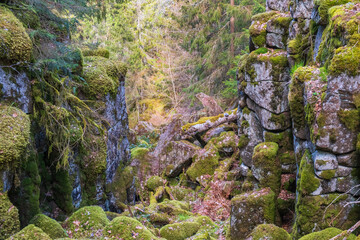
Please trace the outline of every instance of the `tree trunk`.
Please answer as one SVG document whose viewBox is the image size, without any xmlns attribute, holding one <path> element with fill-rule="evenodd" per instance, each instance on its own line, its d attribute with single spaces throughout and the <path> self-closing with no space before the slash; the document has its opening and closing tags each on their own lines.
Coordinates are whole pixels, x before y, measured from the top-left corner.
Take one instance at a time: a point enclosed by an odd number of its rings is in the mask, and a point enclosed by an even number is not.
<svg viewBox="0 0 360 240">
<path fill-rule="evenodd" d="M 233 35 L 235 31 L 235 20 L 234 16 L 231 16 L 230 23 L 230 29 L 231 37 L 230 50 L 230 54 L 232 58 L 234 55 L 234 37 Z M 236 5 L 234 3 L 234 0 L 230 0 L 230 5 L 232 6 Z"/>
</svg>

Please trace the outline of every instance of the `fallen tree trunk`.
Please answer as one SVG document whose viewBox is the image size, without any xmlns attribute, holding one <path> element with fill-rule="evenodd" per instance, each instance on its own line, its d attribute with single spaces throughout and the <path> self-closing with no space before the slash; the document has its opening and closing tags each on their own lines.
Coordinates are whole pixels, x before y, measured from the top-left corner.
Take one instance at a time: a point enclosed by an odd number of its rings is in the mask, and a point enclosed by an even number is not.
<svg viewBox="0 0 360 240">
<path fill-rule="evenodd" d="M 204 132 L 212 128 L 222 124 L 225 123 L 229 122 L 236 121 L 237 117 L 237 109 L 233 109 L 235 110 L 228 111 L 219 115 L 210 117 L 205 117 L 194 123 L 189 123 L 183 126 L 182 129 L 183 133 L 182 135 L 182 139 L 186 139 L 190 137 L 195 136 L 196 134 Z"/>
</svg>

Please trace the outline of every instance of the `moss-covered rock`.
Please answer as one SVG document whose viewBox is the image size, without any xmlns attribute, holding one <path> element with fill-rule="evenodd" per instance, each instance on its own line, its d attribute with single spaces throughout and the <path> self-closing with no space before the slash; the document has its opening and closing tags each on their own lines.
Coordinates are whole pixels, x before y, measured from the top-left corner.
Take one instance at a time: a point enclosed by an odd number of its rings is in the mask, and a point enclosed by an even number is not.
<svg viewBox="0 0 360 240">
<path fill-rule="evenodd" d="M 342 74 L 340 73 L 345 73 L 351 76 L 354 76 L 359 75 L 360 71 L 360 48 L 359 46 L 353 47 L 355 46 L 344 46 L 346 47 L 341 47 L 335 50 L 335 53 L 333 58 L 331 61 L 329 68 L 329 73 L 336 76 Z"/>
<path fill-rule="evenodd" d="M 20 224 L 18 210 L 10 201 L 8 198 L 7 193 L 1 193 L 1 190 L 0 192 L 0 227 L 1 225 L 0 232 L 0 239 L 6 239 L 20 230 Z"/>
<path fill-rule="evenodd" d="M 23 25 L 14 15 L 10 10 L 2 6 L 0 8 L 0 57 L 2 61 L 9 62 L 18 62 L 29 61 L 31 56 L 32 48 L 32 43 Z"/>
<path fill-rule="evenodd" d="M 83 54 L 83 56 L 87 57 L 88 56 L 98 56 L 103 57 L 109 59 L 110 55 L 110 52 L 106 49 L 105 48 L 91 49 L 90 49 L 87 48 L 82 50 Z"/>
<path fill-rule="evenodd" d="M 229 153 L 230 152 L 234 152 L 236 149 L 239 141 L 237 135 L 232 131 L 227 131 L 229 132 L 225 132 L 221 133 L 219 137 L 212 138 L 209 142 L 213 143 L 216 148 L 221 152 Z"/>
<path fill-rule="evenodd" d="M 34 224 L 37 227 L 41 229 L 48 235 L 53 239 L 66 237 L 68 236 L 66 232 L 61 226 L 58 222 L 43 214 L 39 214 L 35 216 L 34 217 L 30 222 L 30 224 Z"/>
<path fill-rule="evenodd" d="M 19 232 L 7 239 L 10 240 L 50 240 L 53 239 L 39 228 L 32 224 L 30 224 Z"/>
<path fill-rule="evenodd" d="M 165 180 L 158 176 L 151 176 L 146 182 L 146 186 L 150 191 L 154 191 L 159 187 L 164 186 L 164 184 Z"/>
<path fill-rule="evenodd" d="M 304 236 L 299 239 L 300 240 L 327 240 L 332 238 L 336 236 L 341 233 L 342 233 L 342 230 L 337 228 L 331 227 L 318 232 L 314 232 Z M 353 234 L 352 234 L 346 239 L 351 240 L 355 240 L 356 238 L 357 237 Z"/>
<path fill-rule="evenodd" d="M 186 172 L 186 173 L 192 181 L 196 181 L 198 177 L 202 176 L 203 175 L 212 175 L 217 167 L 219 163 L 220 156 L 218 150 L 214 144 L 210 142 L 206 145 L 204 149 L 200 150 L 197 154 L 194 155 L 193 163 Z"/>
<path fill-rule="evenodd" d="M 0 104 L 0 170 L 5 169 L 11 166 L 16 166 L 21 157 L 24 153 L 24 151 L 29 142 L 30 132 L 30 121 L 28 116 L 23 112 L 19 109 L 12 107 Z"/>
<path fill-rule="evenodd" d="M 87 57 L 84 57 L 84 76 L 87 83 L 87 87 L 84 90 L 85 93 L 92 97 L 101 98 L 105 96 L 109 93 L 114 94 L 116 90 L 119 85 L 120 78 L 124 77 L 126 73 L 126 67 L 122 63 L 113 61 L 103 57 L 97 56 L 91 56 Z"/>
<path fill-rule="evenodd" d="M 293 233 L 294 237 L 298 238 L 306 234 L 312 233 L 314 230 L 317 231 L 327 228 L 331 222 L 333 226 L 343 228 L 348 228 L 356 222 L 350 214 L 352 207 L 348 206 L 345 210 L 343 208 L 346 203 L 347 199 L 347 195 L 341 195 L 333 193 L 335 194 L 320 195 L 316 196 L 299 196 L 296 205 L 296 216 L 295 223 L 293 229 Z"/>
<path fill-rule="evenodd" d="M 116 173 L 111 184 L 110 183 L 109 189 L 114 196 L 117 202 L 116 204 L 121 208 L 121 207 L 127 200 L 127 191 L 131 186 L 134 180 L 135 174 L 133 167 L 129 166 L 128 166 L 123 169 L 119 168 L 118 168 Z"/>
<path fill-rule="evenodd" d="M 275 222 L 276 209 L 275 204 L 275 193 L 269 188 L 265 188 L 263 189 L 235 196 L 231 201 L 230 231 L 230 235 L 231 239 L 245 239 L 258 224 L 271 223 Z"/>
<path fill-rule="evenodd" d="M 199 229 L 200 228 L 200 224 L 196 222 L 180 222 L 182 223 L 178 223 L 170 224 L 165 226 L 160 229 L 160 236 L 168 240 L 183 240 L 190 237 L 196 233 Z"/>
<path fill-rule="evenodd" d="M 299 179 L 297 183 L 297 189 L 301 194 L 306 195 L 311 193 L 318 189 L 320 185 L 320 180 L 315 176 L 314 169 L 313 160 L 312 162 L 311 157 L 309 151 L 307 150 L 304 154 L 302 158 L 300 163 L 298 179 Z"/>
<path fill-rule="evenodd" d="M 261 188 L 270 187 L 275 193 L 279 193 L 280 189 L 281 171 L 281 167 L 279 158 L 277 156 L 278 150 L 279 148 L 277 143 L 271 142 L 265 142 L 258 145 L 254 148 L 253 161 L 253 166 L 252 170 L 255 177 L 259 180 Z"/>
<path fill-rule="evenodd" d="M 98 206 L 88 206 L 79 209 L 68 218 L 64 223 L 65 228 L 69 234 L 71 233 L 74 238 L 83 238 L 90 237 L 93 233 L 101 230 L 110 222 L 102 208 Z"/>
<path fill-rule="evenodd" d="M 112 239 L 121 239 L 128 240 L 137 239 L 150 240 L 154 240 L 159 239 L 154 235 L 144 226 L 137 220 L 129 217 L 123 216 L 114 219 L 105 227 L 103 232 L 103 236 Z"/>
<path fill-rule="evenodd" d="M 272 224 L 261 224 L 256 227 L 249 236 L 252 237 L 252 240 L 261 240 L 265 239 L 270 240 L 291 240 L 291 238 L 289 234 L 283 229 Z"/>
</svg>

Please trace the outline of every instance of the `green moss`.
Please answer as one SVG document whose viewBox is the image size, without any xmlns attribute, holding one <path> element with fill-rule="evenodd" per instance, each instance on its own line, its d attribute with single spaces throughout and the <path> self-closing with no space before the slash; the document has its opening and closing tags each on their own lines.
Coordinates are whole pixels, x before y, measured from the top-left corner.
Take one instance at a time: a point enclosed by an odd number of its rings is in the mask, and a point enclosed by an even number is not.
<svg viewBox="0 0 360 240">
<path fill-rule="evenodd" d="M 32 43 L 25 29 L 22 24 L 14 15 L 11 11 L 4 7 L 0 5 L 0 57 L 2 61 L 13 62 L 18 62 L 29 61 L 31 56 L 32 48 Z"/>
<path fill-rule="evenodd" d="M 91 234 L 95 232 L 104 228 L 109 222 L 108 218 L 102 208 L 98 206 L 88 206 L 79 209 L 74 213 L 65 221 L 64 225 L 68 232 L 71 231 L 74 238 L 82 238 L 91 237 Z"/>
<path fill-rule="evenodd" d="M 272 19 L 272 20 L 275 25 L 275 26 L 283 28 L 287 30 L 289 27 L 290 23 L 292 19 L 292 17 L 286 17 L 280 16 L 282 17 L 276 17 Z"/>
<path fill-rule="evenodd" d="M 260 225 L 259 225 L 254 229 L 250 235 L 251 236 L 253 240 L 260 240 L 264 239 L 273 240 L 290 240 L 291 238 L 289 234 L 283 229 L 276 226 L 272 224 L 262 224 Z"/>
<path fill-rule="evenodd" d="M 357 131 L 360 127 L 360 111 L 359 109 L 347 110 L 341 109 L 338 111 L 338 115 L 341 122 L 349 129 L 353 131 Z"/>
<path fill-rule="evenodd" d="M 158 176 L 152 176 L 147 180 L 146 185 L 146 187 L 151 191 L 155 191 L 158 187 L 163 186 L 164 186 L 164 182 L 165 180 Z"/>
<path fill-rule="evenodd" d="M 299 171 L 298 190 L 299 192 L 305 195 L 314 192 L 320 185 L 320 180 L 316 177 L 314 173 L 314 169 L 309 151 L 307 150 L 304 154 L 301 160 L 300 165 Z"/>
<path fill-rule="evenodd" d="M 351 76 L 355 76 L 360 74 L 360 47 L 358 46 L 347 46 L 345 47 L 341 47 L 335 50 L 335 52 L 334 56 L 331 61 L 329 68 L 329 73 L 336 76 L 342 74 L 340 73 L 345 73 Z"/>
<path fill-rule="evenodd" d="M 20 224 L 18 210 L 10 201 L 7 195 L 7 193 L 2 193 L 0 190 L 0 227 L 0 239 L 6 239 L 20 230 Z"/>
<path fill-rule="evenodd" d="M 321 178 L 329 180 L 334 177 L 335 177 L 335 174 L 336 170 L 325 170 L 321 172 L 320 175 Z"/>
<path fill-rule="evenodd" d="M 276 11 L 265 11 L 267 12 L 260 13 L 252 16 L 251 20 L 254 21 L 261 21 L 266 22 L 279 13 Z"/>
<path fill-rule="evenodd" d="M 53 166 L 52 172 L 53 182 L 52 187 L 54 196 L 54 200 L 55 202 L 65 213 L 70 214 L 73 210 L 72 199 L 71 195 L 72 191 L 72 185 L 70 179 L 69 173 L 68 171 L 63 169 L 57 170 Z"/>
<path fill-rule="evenodd" d="M 251 113 L 249 109 L 246 107 L 242 109 L 243 114 L 248 115 Z"/>
<path fill-rule="evenodd" d="M 282 113 L 283 114 L 277 114 L 271 113 L 271 116 L 269 120 L 275 124 L 279 126 L 283 126 L 286 123 L 287 119 L 286 115 Z"/>
<path fill-rule="evenodd" d="M 266 223 L 275 223 L 276 208 L 275 204 L 276 200 L 275 197 L 275 193 L 269 188 L 263 188 L 265 189 L 258 190 L 251 192 L 238 195 L 231 199 L 231 204 L 232 208 L 236 208 L 239 203 L 244 203 L 243 207 L 246 206 L 246 209 L 242 209 L 246 212 L 247 210 L 252 211 L 255 209 L 262 209 L 264 215 L 259 217 L 262 217 Z M 242 232 L 248 232 L 248 227 L 244 223 L 244 228 Z"/>
<path fill-rule="evenodd" d="M 339 219 L 342 217 L 337 215 L 342 211 L 344 202 L 347 198 L 347 195 L 331 194 L 326 195 L 312 196 L 299 196 L 296 205 L 296 213 L 297 217 L 295 220 L 295 225 L 293 229 L 293 234 L 295 238 L 311 233 L 315 231 L 324 229 L 328 227 L 331 221 L 333 226 L 339 227 L 343 227 L 339 221 Z M 335 216 L 339 216 L 336 219 Z"/>
<path fill-rule="evenodd" d="M 178 223 L 170 224 L 165 226 L 160 229 L 160 236 L 169 240 L 183 240 L 194 235 L 199 229 L 200 228 L 200 224 L 196 222 L 180 222 L 182 223 Z"/>
<path fill-rule="evenodd" d="M 248 144 L 250 140 L 249 139 L 246 135 L 242 134 L 241 136 L 240 134 L 238 146 L 240 148 L 244 148 Z"/>
<path fill-rule="evenodd" d="M 196 181 L 197 178 L 203 175 L 207 174 L 212 175 L 217 167 L 219 163 L 220 156 L 218 150 L 213 143 L 208 143 L 204 149 L 204 150 L 199 153 L 195 154 L 193 158 L 194 160 L 193 164 L 189 167 L 186 173 L 192 181 Z"/>
<path fill-rule="evenodd" d="M 103 48 L 99 48 L 94 50 L 92 49 L 84 49 L 82 50 L 83 54 L 85 57 L 90 56 L 98 56 L 103 57 L 109 59 L 110 55 L 110 53 L 107 49 Z"/>
<path fill-rule="evenodd" d="M 30 121 L 28 116 L 23 112 L 19 109 L 0 104 L 0 170 L 13 166 L 13 167 L 17 166 L 29 142 L 30 134 Z"/>
<path fill-rule="evenodd" d="M 300 238 L 299 240 L 327 240 L 332 238 L 336 236 L 342 232 L 342 231 L 343 230 L 332 227 L 330 227 L 318 232 L 311 233 Z M 355 240 L 356 236 L 352 234 L 346 239 L 351 240 Z"/>
<path fill-rule="evenodd" d="M 254 52 L 254 53 L 259 54 L 264 54 L 268 52 L 270 50 L 266 49 L 268 48 L 263 47 L 256 49 Z"/>
<path fill-rule="evenodd" d="M 289 102 L 291 114 L 293 121 L 295 129 L 299 130 L 304 128 L 306 123 L 305 119 L 304 100 L 303 96 L 304 94 L 304 82 L 310 80 L 314 74 L 313 73 L 316 68 L 310 67 L 299 67 L 293 74 L 290 86 L 289 93 Z"/>
<path fill-rule="evenodd" d="M 134 167 L 128 166 L 123 169 L 121 169 L 121 167 L 118 168 L 113 180 L 110 186 L 110 190 L 113 194 L 116 200 L 117 205 L 121 208 L 123 205 L 127 200 L 127 191 L 131 186 L 133 182 L 135 176 L 135 172 L 133 168 Z"/>
<path fill-rule="evenodd" d="M 226 131 L 226 132 L 222 132 L 219 137 L 215 137 L 211 139 L 208 143 L 208 144 L 212 144 L 220 151 L 225 148 L 232 148 L 234 152 L 237 146 L 236 143 L 236 139 L 237 137 L 234 131 Z"/>
<path fill-rule="evenodd" d="M 321 19 L 320 24 L 325 25 L 328 23 L 329 16 L 328 15 L 328 10 L 332 7 L 337 5 L 341 5 L 351 1 L 349 0 L 316 0 L 315 3 L 315 4 L 319 6 L 318 11 Z"/>
<path fill-rule="evenodd" d="M 37 214 L 30 222 L 30 224 L 34 224 L 37 227 L 41 229 L 53 239 L 67 237 L 68 235 L 58 222 L 54 220 L 43 214 Z"/>
<path fill-rule="evenodd" d="M 16 234 L 7 239 L 9 240 L 49 240 L 53 239 L 39 228 L 32 224 L 29 225 Z"/>
<path fill-rule="evenodd" d="M 92 56 L 88 57 L 84 57 L 84 77 L 87 83 L 87 85 L 84 91 L 87 94 L 92 97 L 101 98 L 105 96 L 109 93 L 114 94 L 116 90 L 119 85 L 119 81 L 126 73 L 126 67 L 122 64 L 118 62 L 110 60 L 106 58 L 98 56 Z"/>
<path fill-rule="evenodd" d="M 114 219 L 105 227 L 103 232 L 103 236 L 112 239 L 118 239 L 131 240 L 135 238 L 138 239 L 149 240 L 153 240 L 158 239 L 157 237 L 153 235 L 150 231 L 137 220 L 129 217 L 123 216 Z"/>
<path fill-rule="evenodd" d="M 280 189 L 281 171 L 280 161 L 277 157 L 278 149 L 279 149 L 278 144 L 271 142 L 265 142 L 261 143 L 254 148 L 253 159 L 253 164 L 256 171 L 259 171 L 259 175 L 262 179 L 259 179 L 261 188 L 270 187 L 275 193 L 279 193 Z"/>
</svg>

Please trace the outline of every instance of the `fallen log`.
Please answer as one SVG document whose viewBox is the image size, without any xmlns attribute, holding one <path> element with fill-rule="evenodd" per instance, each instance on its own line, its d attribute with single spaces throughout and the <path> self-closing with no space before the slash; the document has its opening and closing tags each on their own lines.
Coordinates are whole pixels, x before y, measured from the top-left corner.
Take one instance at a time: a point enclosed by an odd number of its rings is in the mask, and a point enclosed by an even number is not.
<svg viewBox="0 0 360 240">
<path fill-rule="evenodd" d="M 225 123 L 229 122 L 236 121 L 237 117 L 237 109 L 236 109 L 217 115 L 218 116 L 206 117 L 200 118 L 197 122 L 185 124 L 182 128 L 183 133 L 182 135 L 182 139 L 186 139 L 190 137 L 195 136 L 196 134 L 204 132 L 212 128 L 222 124 Z"/>
</svg>

